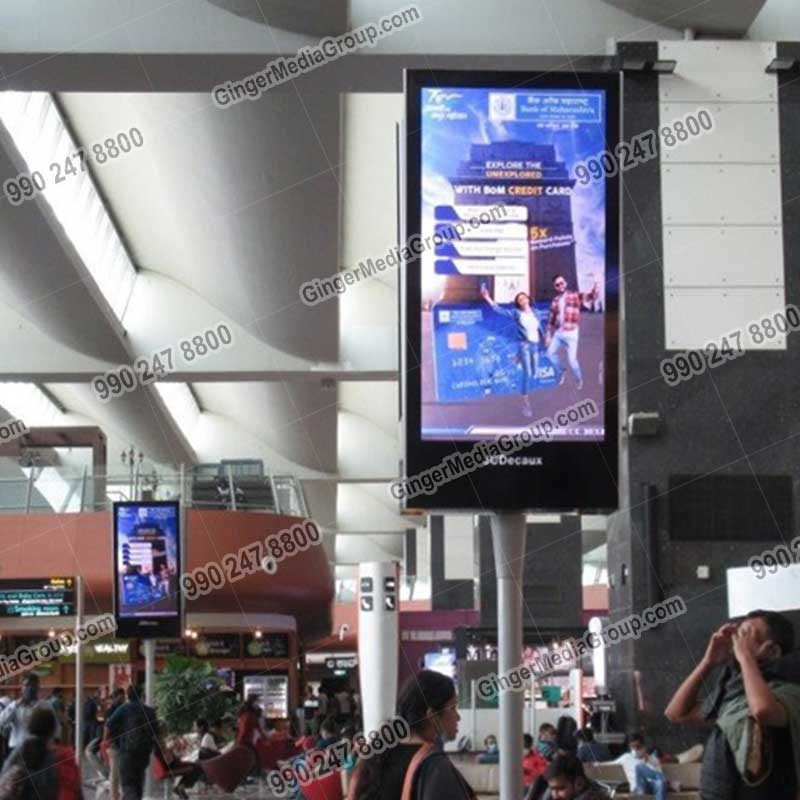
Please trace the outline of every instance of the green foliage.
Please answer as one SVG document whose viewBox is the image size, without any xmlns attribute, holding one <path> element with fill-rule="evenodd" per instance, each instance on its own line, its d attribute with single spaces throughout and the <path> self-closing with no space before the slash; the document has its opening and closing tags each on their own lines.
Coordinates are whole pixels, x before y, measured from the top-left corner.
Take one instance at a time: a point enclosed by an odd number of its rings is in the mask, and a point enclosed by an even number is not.
<svg viewBox="0 0 800 800">
<path fill-rule="evenodd" d="M 154 691 L 158 718 L 164 722 L 168 733 L 179 735 L 191 732 L 195 719 L 204 718 L 211 724 L 234 712 L 236 701 L 234 694 L 227 688 L 210 663 L 186 656 L 173 655 L 168 658 L 165 666 L 156 676 Z"/>
</svg>

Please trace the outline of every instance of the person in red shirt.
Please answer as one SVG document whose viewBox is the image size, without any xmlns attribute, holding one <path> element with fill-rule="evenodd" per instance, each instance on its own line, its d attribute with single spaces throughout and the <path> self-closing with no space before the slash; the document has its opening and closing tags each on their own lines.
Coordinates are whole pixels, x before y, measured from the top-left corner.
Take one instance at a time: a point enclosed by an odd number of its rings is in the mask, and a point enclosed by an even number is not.
<svg viewBox="0 0 800 800">
<path fill-rule="evenodd" d="M 566 278 L 557 274 L 552 281 L 556 294 L 551 304 L 545 340 L 545 345 L 548 357 L 554 366 L 561 371 L 560 383 L 564 383 L 565 371 L 561 364 L 559 352 L 564 347 L 567 351 L 567 360 L 574 377 L 577 390 L 583 389 L 583 378 L 577 354 L 578 350 L 581 306 L 594 300 L 599 293 L 599 286 L 595 283 L 591 291 L 587 293 L 569 290 Z"/>
<path fill-rule="evenodd" d="M 254 747 L 257 733 L 260 733 L 260 709 L 257 704 L 255 695 L 249 695 L 240 710 L 237 719 L 237 727 L 236 744 L 250 747 Z"/>
<path fill-rule="evenodd" d="M 531 786 L 538 777 L 544 773 L 548 765 L 548 761 L 534 747 L 533 737 L 529 734 L 524 734 L 523 739 L 523 759 L 522 763 L 523 773 L 523 783 L 526 788 Z"/>
</svg>

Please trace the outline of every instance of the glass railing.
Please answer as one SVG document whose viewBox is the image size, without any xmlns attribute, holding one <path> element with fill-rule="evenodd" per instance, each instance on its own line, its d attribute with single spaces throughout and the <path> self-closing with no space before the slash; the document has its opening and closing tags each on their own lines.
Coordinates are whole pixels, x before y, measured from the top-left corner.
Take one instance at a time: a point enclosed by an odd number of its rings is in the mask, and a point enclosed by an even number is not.
<svg viewBox="0 0 800 800">
<path fill-rule="evenodd" d="M 115 501 L 146 500 L 171 500 L 183 498 L 186 507 L 201 509 L 234 510 L 302 516 L 309 516 L 309 511 L 301 484 L 294 476 L 267 474 L 214 474 L 200 472 L 196 474 L 188 468 L 179 472 L 123 473 L 102 474 L 85 467 L 51 466 L 21 467 L 6 459 L 6 464 L 0 464 L 5 475 L 0 476 L 0 513 L 10 514 L 73 513 L 110 510 Z"/>
</svg>

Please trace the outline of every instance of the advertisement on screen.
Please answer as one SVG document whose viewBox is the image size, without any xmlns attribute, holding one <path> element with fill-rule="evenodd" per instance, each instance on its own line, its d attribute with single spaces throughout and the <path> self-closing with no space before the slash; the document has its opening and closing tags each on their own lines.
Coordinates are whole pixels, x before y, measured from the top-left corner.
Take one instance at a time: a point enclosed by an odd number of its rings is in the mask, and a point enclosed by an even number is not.
<svg viewBox="0 0 800 800">
<path fill-rule="evenodd" d="M 422 253 L 423 406 L 421 431 L 424 439 L 486 438 L 519 430 L 536 417 L 555 415 L 561 407 L 583 397 L 603 405 L 603 319 L 605 276 L 605 189 L 602 179 L 579 188 L 573 176 L 574 164 L 605 149 L 605 92 L 585 90 L 501 90 L 460 88 L 422 88 L 422 236 L 440 234 L 433 250 Z M 603 419 L 566 424 L 552 433 L 559 439 L 600 441 L 604 438 Z M 502 202 L 504 214 L 456 238 L 448 239 L 444 228 L 455 220 L 467 221 Z"/>
<path fill-rule="evenodd" d="M 181 571 L 179 526 L 180 515 L 178 502 L 127 502 L 114 504 L 115 602 L 115 613 L 119 626 L 118 635 L 150 638 L 179 635 L 181 630 L 181 595 L 178 579 Z"/>
<path fill-rule="evenodd" d="M 408 129 L 406 237 L 419 236 L 426 245 L 405 272 L 406 330 L 405 409 L 408 467 L 417 462 L 433 465 L 433 455 L 534 430 L 537 456 L 527 462 L 499 455 L 493 466 L 543 467 L 552 473 L 581 451 L 557 445 L 608 444 L 609 390 L 617 384 L 616 339 L 618 284 L 618 190 L 616 178 L 604 176 L 587 182 L 576 180 L 576 167 L 614 144 L 618 135 L 618 76 L 607 75 L 567 76 L 558 74 L 411 72 L 406 75 Z M 575 507 L 582 498 L 570 502 L 563 490 L 540 507 Z M 454 491 L 438 487 L 421 498 L 421 506 L 432 506 L 431 493 L 455 501 Z M 586 502 L 604 505 L 610 493 L 594 492 Z"/>
</svg>

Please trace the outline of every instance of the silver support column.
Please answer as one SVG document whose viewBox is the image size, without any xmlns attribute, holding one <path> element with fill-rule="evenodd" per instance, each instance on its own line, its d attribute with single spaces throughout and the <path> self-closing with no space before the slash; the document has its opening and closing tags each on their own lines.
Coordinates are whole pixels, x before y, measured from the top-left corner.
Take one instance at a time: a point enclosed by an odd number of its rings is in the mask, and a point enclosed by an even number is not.
<svg viewBox="0 0 800 800">
<path fill-rule="evenodd" d="M 490 518 L 497 583 L 498 676 L 519 666 L 522 655 L 522 572 L 525 548 L 526 530 L 526 521 L 524 513 L 511 514 L 499 514 Z M 524 698 L 524 692 L 501 691 L 499 699 L 500 800 L 518 800 L 523 796 L 522 765 Z"/>
<path fill-rule="evenodd" d="M 471 713 L 470 728 L 470 734 L 471 744 L 469 749 L 475 751 L 479 748 L 478 741 L 477 708 L 477 682 L 474 678 L 471 682 L 471 690 L 470 709 Z"/>
<path fill-rule="evenodd" d="M 76 576 L 76 602 L 75 637 L 77 644 L 75 667 L 75 751 L 79 774 L 83 775 L 82 771 L 84 752 L 83 744 L 84 732 L 84 695 L 83 691 L 84 683 L 84 660 L 81 640 L 78 634 L 84 623 L 85 605 L 85 588 L 82 576 Z"/>
<path fill-rule="evenodd" d="M 155 655 L 156 653 L 156 639 L 145 639 L 144 644 L 145 668 L 145 696 L 144 701 L 150 708 L 154 706 Z M 154 786 L 154 779 L 152 771 L 149 764 L 145 774 L 145 779 L 144 798 L 150 798 L 155 797 Z"/>
<path fill-rule="evenodd" d="M 228 484 L 230 496 L 230 510 L 235 511 L 237 510 L 232 464 L 228 464 L 226 468 Z"/>
<path fill-rule="evenodd" d="M 154 701 L 155 658 L 156 646 L 156 639 L 146 639 L 144 642 L 145 668 L 145 703 L 153 707 Z"/>
</svg>

